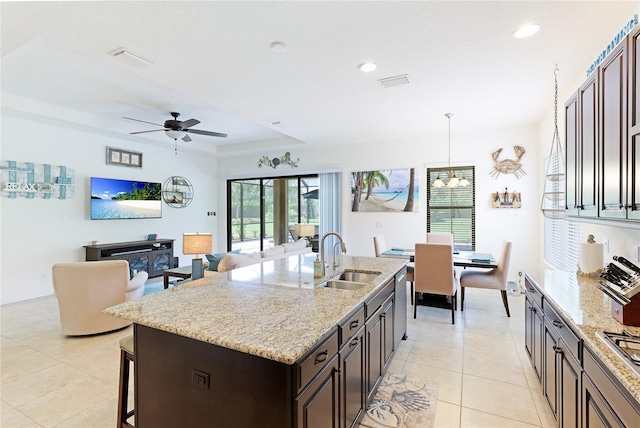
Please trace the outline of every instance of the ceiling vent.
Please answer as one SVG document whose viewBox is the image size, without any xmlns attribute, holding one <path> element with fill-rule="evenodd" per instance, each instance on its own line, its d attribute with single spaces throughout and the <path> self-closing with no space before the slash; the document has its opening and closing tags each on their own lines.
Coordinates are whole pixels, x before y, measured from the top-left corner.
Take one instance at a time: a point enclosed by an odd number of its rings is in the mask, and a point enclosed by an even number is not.
<svg viewBox="0 0 640 428">
<path fill-rule="evenodd" d="M 378 80 L 383 87 L 386 88 L 402 85 L 407 84 L 409 84 L 408 75 L 403 75 L 396 76 L 380 79 Z"/>
<path fill-rule="evenodd" d="M 123 48 L 119 48 L 107 53 L 114 57 L 120 59 L 130 65 L 139 67 L 146 68 L 150 67 L 154 65 L 152 62 L 138 56 L 130 52 Z"/>
</svg>

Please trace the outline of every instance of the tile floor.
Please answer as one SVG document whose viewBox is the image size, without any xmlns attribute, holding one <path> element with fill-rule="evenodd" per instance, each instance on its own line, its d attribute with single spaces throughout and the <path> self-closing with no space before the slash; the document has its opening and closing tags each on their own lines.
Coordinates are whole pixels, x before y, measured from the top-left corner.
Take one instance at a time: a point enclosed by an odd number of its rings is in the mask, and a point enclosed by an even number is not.
<svg viewBox="0 0 640 428">
<path fill-rule="evenodd" d="M 408 323 L 409 340 L 403 342 L 393 359 L 390 371 L 432 380 L 440 384 L 435 422 L 435 427 L 553 427 L 555 422 L 544 399 L 524 349 L 524 296 L 509 296 L 512 318 L 506 318 L 498 291 L 468 289 L 465 312 L 457 312 L 455 325 L 450 324 L 450 311 L 443 309 L 419 307 L 417 320 L 412 319 L 412 309 Z M 1 324 L 0 352 L 1 362 L 0 385 L 0 426 L 4 428 L 37 427 L 53 427 L 112 428 L 116 425 L 119 361 L 119 339 L 131 333 L 132 327 L 110 334 L 81 338 L 64 337 L 60 334 L 57 303 L 53 296 L 49 296 L 0 306 Z"/>
</svg>

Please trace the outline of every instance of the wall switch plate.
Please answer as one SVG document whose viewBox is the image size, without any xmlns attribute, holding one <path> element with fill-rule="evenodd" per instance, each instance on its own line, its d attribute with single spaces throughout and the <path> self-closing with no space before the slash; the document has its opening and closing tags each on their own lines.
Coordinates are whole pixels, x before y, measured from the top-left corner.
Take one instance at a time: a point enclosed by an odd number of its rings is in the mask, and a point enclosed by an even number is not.
<svg viewBox="0 0 640 428">
<path fill-rule="evenodd" d="M 609 241 L 608 239 L 604 239 L 602 242 L 604 247 L 604 251 L 606 255 L 607 254 L 609 253 Z"/>
<path fill-rule="evenodd" d="M 382 221 L 378 221 L 377 223 L 376 221 L 376 228 L 383 228 L 383 223 Z"/>
<path fill-rule="evenodd" d="M 640 247 L 638 246 L 634 246 L 633 251 L 633 261 L 636 262 L 640 262 Z"/>
</svg>

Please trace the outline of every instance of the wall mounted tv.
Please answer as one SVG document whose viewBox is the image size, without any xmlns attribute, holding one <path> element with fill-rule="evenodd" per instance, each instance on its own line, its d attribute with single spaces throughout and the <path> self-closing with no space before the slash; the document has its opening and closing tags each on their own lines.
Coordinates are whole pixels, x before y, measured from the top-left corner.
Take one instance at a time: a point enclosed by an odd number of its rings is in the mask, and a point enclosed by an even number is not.
<svg viewBox="0 0 640 428">
<path fill-rule="evenodd" d="M 161 218 L 162 214 L 161 189 L 161 183 L 91 177 L 91 220 L 117 219 Z"/>
</svg>

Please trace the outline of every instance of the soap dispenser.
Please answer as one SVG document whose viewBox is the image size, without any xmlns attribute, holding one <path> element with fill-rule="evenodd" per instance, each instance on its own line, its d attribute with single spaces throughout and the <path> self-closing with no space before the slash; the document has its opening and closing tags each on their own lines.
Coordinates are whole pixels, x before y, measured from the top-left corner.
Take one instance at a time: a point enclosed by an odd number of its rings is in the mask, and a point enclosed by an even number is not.
<svg viewBox="0 0 640 428">
<path fill-rule="evenodd" d="M 322 276 L 322 265 L 318 255 L 315 260 L 314 263 L 314 277 L 317 278 Z"/>
</svg>

